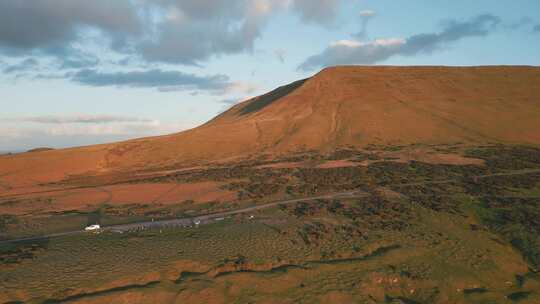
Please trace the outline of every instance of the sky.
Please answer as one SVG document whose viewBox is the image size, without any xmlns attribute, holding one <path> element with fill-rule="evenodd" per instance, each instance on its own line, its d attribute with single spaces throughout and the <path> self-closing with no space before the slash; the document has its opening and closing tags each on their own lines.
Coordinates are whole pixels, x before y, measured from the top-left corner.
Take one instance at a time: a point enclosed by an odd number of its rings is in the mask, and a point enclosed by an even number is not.
<svg viewBox="0 0 540 304">
<path fill-rule="evenodd" d="M 311 76 L 329 65 L 540 65 L 540 0 L 495 1 L 491 0 L 464 0 L 444 1 L 422 0 L 94 0 L 0 0 L 0 152 L 22 151 L 37 147 L 59 148 L 108 142 L 177 132 L 200 125 L 240 101 L 256 96 L 293 81 Z"/>
</svg>

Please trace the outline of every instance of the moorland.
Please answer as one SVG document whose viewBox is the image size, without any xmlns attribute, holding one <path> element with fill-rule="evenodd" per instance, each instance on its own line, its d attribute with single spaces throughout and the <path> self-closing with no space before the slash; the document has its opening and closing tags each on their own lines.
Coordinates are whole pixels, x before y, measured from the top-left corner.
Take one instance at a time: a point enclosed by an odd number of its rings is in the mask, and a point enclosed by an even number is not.
<svg viewBox="0 0 540 304">
<path fill-rule="evenodd" d="M 0 156 L 0 303 L 449 303 L 540 303 L 540 100 L 540 69 L 527 67 L 485 67 L 463 68 L 423 67 L 342 67 L 327 69 L 314 76 L 237 105 L 199 128 L 176 134 L 117 143 L 69 149 L 44 150 Z M 100 223 L 101 231 L 83 232 L 85 226 Z"/>
</svg>

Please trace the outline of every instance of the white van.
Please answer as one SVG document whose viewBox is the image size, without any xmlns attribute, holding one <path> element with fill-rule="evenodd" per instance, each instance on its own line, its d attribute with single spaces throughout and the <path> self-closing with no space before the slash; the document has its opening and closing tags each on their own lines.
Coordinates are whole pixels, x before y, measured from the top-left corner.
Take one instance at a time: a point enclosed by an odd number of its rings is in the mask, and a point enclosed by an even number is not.
<svg viewBox="0 0 540 304">
<path fill-rule="evenodd" d="M 93 231 L 98 230 L 100 229 L 100 225 L 96 224 L 95 225 L 91 225 L 86 227 L 85 230 L 86 231 Z"/>
</svg>

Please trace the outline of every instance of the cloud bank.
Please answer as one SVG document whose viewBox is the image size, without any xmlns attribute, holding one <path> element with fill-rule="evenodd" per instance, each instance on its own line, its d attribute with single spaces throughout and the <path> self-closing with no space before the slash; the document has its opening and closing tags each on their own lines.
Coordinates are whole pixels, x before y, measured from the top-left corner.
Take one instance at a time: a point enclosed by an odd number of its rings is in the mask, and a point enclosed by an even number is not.
<svg viewBox="0 0 540 304">
<path fill-rule="evenodd" d="M 323 51 L 306 59 L 298 68 L 299 70 L 310 71 L 324 66 L 354 64 L 374 64 L 398 55 L 407 56 L 412 56 L 420 54 L 430 54 L 437 50 L 443 49 L 446 46 L 451 43 L 465 38 L 486 36 L 496 29 L 501 22 L 499 17 L 487 14 L 479 15 L 468 20 L 452 20 L 448 22 L 441 32 L 435 33 L 426 33 L 414 35 L 405 39 L 401 38 L 380 39 L 364 42 L 357 40 L 342 40 L 333 43 Z"/>
<path fill-rule="evenodd" d="M 99 124 L 110 123 L 143 122 L 147 123 L 153 121 L 153 120 L 141 118 L 121 116 L 109 115 L 94 115 L 82 114 L 80 115 L 63 116 L 55 115 L 33 116 L 14 118 L 7 119 L 2 121 L 11 122 L 27 122 L 45 124 L 71 124 L 75 123 L 82 124 Z"/>
<path fill-rule="evenodd" d="M 254 89 L 254 85 L 232 82 L 227 75 L 197 75 L 171 69 L 171 65 L 180 65 L 200 67 L 210 59 L 224 55 L 254 52 L 256 40 L 260 38 L 269 18 L 279 12 L 291 12 L 307 23 L 326 26 L 334 21 L 339 8 L 343 0 L 119 0 L 18 0 L 14 1 L 0 1 L 0 55 L 9 56 L 9 63 L 1 67 L 2 74 L 17 78 L 26 76 L 30 79 L 55 79 L 64 78 L 82 85 L 101 87 L 156 88 L 163 92 L 183 90 L 194 91 L 205 91 L 211 94 L 227 92 L 231 90 L 250 94 Z M 281 62 L 285 61 L 285 50 L 276 50 L 274 54 Z"/>
<path fill-rule="evenodd" d="M 21 0 L 19 1 L 0 1 L 0 45 L 9 48 L 22 50 L 41 49 L 60 47 L 77 39 L 79 30 L 86 27 L 91 27 L 111 34 L 134 35 L 141 31 L 141 24 L 131 0 L 94 0 L 90 1 L 84 0 Z"/>
<path fill-rule="evenodd" d="M 57 148 L 111 142 L 141 137 L 159 135 L 178 132 L 192 126 L 187 123 L 177 122 L 165 123 L 159 120 L 126 116 L 110 115 L 76 114 L 74 115 L 50 115 L 34 116 L 0 119 L 0 148 L 7 151 L 24 150 L 42 146 L 53 147 Z"/>
<path fill-rule="evenodd" d="M 2 71 L 3 73 L 8 74 L 18 73 L 22 72 L 26 72 L 38 66 L 40 64 L 39 63 L 36 59 L 32 58 L 28 58 L 18 63 L 9 65 L 5 67 Z"/>
<path fill-rule="evenodd" d="M 77 72 L 71 76 L 72 81 L 88 86 L 101 87 L 111 86 L 120 87 L 143 88 L 158 88 L 162 90 L 199 90 L 215 92 L 224 92 L 235 87 L 235 83 L 231 82 L 228 76 L 224 75 L 201 76 L 175 71 L 166 71 L 157 69 L 142 71 L 118 72 L 102 72 L 92 69 L 85 69 Z"/>
<path fill-rule="evenodd" d="M 19 0 L 15 1 L 0 1 L 0 52 L 14 56 L 26 52 L 37 52 L 62 57 L 69 57 L 78 51 L 72 46 L 77 43 L 84 43 L 88 31 L 97 31 L 109 41 L 111 49 L 136 56 L 148 61 L 175 63 L 190 65 L 199 65 L 213 56 L 253 51 L 255 41 L 259 38 L 268 18 L 276 12 L 286 10 L 297 12 L 305 22 L 321 24 L 331 23 L 342 0 L 157 0 L 153 1 L 143 0 Z"/>
</svg>

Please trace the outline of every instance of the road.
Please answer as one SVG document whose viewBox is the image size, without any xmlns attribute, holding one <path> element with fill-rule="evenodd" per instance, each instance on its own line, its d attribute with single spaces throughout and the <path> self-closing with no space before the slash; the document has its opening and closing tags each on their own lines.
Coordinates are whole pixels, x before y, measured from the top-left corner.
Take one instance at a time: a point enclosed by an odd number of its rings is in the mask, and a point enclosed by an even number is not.
<svg viewBox="0 0 540 304">
<path fill-rule="evenodd" d="M 259 205 L 238 209 L 230 211 L 220 212 L 192 217 L 144 222 L 120 225 L 102 227 L 101 231 L 124 232 L 139 230 L 174 227 L 182 227 L 191 226 L 197 223 L 202 224 L 206 224 L 219 219 L 234 215 L 249 213 L 277 206 L 281 204 L 288 204 L 319 199 L 357 198 L 369 197 L 369 194 L 359 190 L 348 191 L 324 195 L 294 199 L 277 201 Z M 78 231 L 73 231 L 19 239 L 0 241 L 0 245 L 8 243 L 12 243 L 26 241 L 32 241 L 50 238 L 88 233 L 80 230 Z M 485 178 L 495 176 L 509 176 L 536 173 L 540 173 L 540 169 L 527 169 L 525 170 L 516 170 L 516 171 L 475 176 L 478 178 Z M 417 182 L 394 185 L 399 187 L 406 186 L 410 186 L 434 184 L 443 184 L 458 181 L 455 179 L 440 180 Z"/>
<path fill-rule="evenodd" d="M 360 190 L 353 190 L 338 193 L 302 198 L 277 201 L 264 204 L 228 211 L 220 212 L 193 217 L 189 217 L 166 220 L 151 221 L 102 227 L 99 231 L 125 232 L 152 229 L 193 226 L 197 223 L 200 225 L 209 223 L 230 216 L 249 213 L 274 207 L 284 204 L 289 204 L 320 199 L 358 198 L 368 197 L 369 194 Z M 14 243 L 28 241 L 34 241 L 57 237 L 89 233 L 82 230 L 73 231 L 26 238 L 0 241 L 0 245 L 10 243 Z"/>
</svg>

